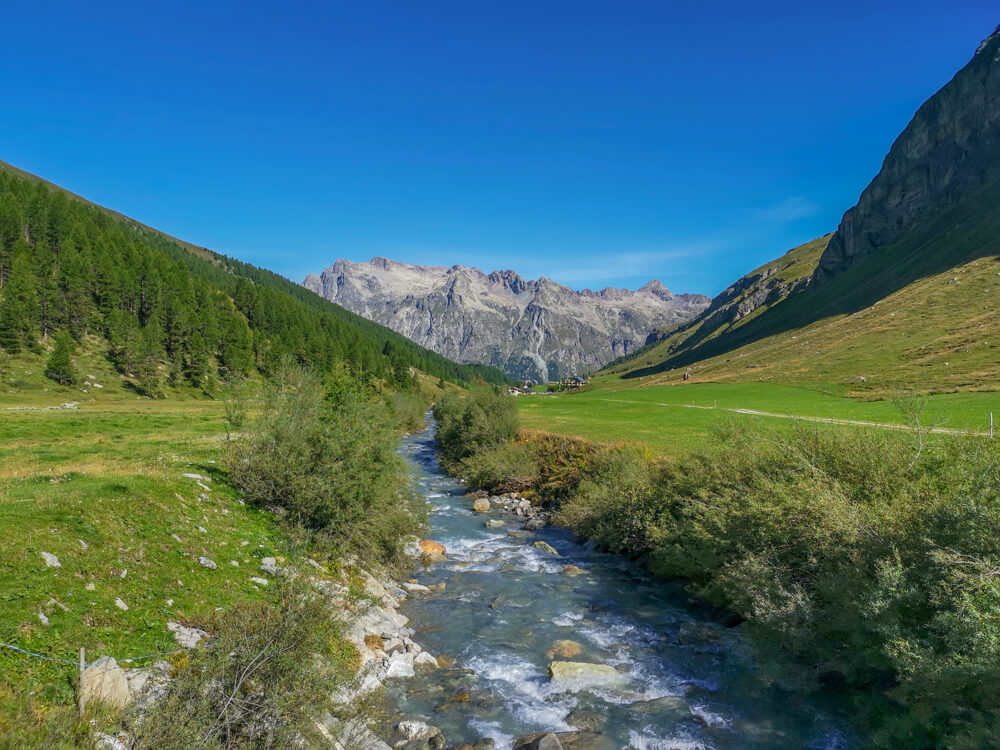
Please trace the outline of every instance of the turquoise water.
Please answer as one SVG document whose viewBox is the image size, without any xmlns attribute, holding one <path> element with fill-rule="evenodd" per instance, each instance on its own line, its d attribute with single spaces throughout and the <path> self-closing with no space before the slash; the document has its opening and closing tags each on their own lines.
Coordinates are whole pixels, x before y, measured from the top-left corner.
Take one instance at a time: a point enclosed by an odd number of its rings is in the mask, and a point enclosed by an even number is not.
<svg viewBox="0 0 1000 750">
<path fill-rule="evenodd" d="M 420 718 L 442 729 L 450 745 L 490 736 L 499 748 L 511 748 L 514 737 L 543 730 L 566 731 L 583 724 L 601 733 L 588 747 L 597 750 L 692 748 L 848 748 L 854 744 L 821 696 L 805 696 L 764 683 L 739 633 L 713 622 L 709 614 L 691 606 L 681 584 L 655 580 L 621 557 L 599 553 L 561 529 L 548 528 L 521 539 L 508 537 L 506 531 L 521 528 L 515 516 L 499 512 L 475 514 L 465 489 L 437 466 L 432 426 L 405 440 L 401 452 L 412 463 L 418 489 L 427 497 L 431 509 L 429 537 L 446 545 L 448 561 L 413 574 L 423 584 L 445 583 L 445 590 L 416 596 L 404 602 L 401 611 L 411 619 L 418 640 L 429 652 L 455 660 L 451 667 L 387 683 L 389 698 L 406 718 Z M 565 686 L 549 681 L 547 652 L 559 640 L 573 640 L 581 650 L 571 660 L 608 665 L 619 673 L 612 682 L 581 680 Z M 556 557 L 532 546 L 535 541 L 545 541 L 561 553 Z M 486 528 L 485 520 L 506 519 L 506 528 Z M 561 572 L 567 563 L 585 571 L 576 577 Z"/>
</svg>

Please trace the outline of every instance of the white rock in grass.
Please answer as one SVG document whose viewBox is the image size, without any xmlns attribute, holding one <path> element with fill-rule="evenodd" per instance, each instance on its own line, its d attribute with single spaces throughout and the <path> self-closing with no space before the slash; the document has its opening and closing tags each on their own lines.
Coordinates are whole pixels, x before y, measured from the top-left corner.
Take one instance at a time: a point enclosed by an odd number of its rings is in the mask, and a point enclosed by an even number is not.
<svg viewBox="0 0 1000 750">
<path fill-rule="evenodd" d="M 43 611 L 39 610 L 37 614 L 40 621 L 43 625 L 48 626 L 50 623 L 50 621 Z"/>
<path fill-rule="evenodd" d="M 128 704 L 130 700 L 128 682 L 124 671 L 111 656 L 103 656 L 85 669 L 81 675 L 81 692 L 88 705 L 98 701 L 117 708 L 122 708 Z"/>
<path fill-rule="evenodd" d="M 199 628 L 189 626 L 185 626 L 176 622 L 168 622 L 167 627 L 174 635 L 175 639 L 182 648 L 194 648 L 203 639 L 208 637 L 207 633 Z"/>
<path fill-rule="evenodd" d="M 115 606 L 123 611 L 128 611 L 129 607 L 121 598 L 116 598 L 114 602 Z"/>
<path fill-rule="evenodd" d="M 259 577 L 251 577 L 249 580 L 252 582 L 262 586 L 267 586 L 269 582 L 267 579 Z"/>
<path fill-rule="evenodd" d="M 204 556 L 200 556 L 198 559 L 199 564 L 203 567 L 212 570 L 217 569 L 217 564 L 212 560 Z"/>
<path fill-rule="evenodd" d="M 40 553 L 47 567 L 61 567 L 61 564 L 57 556 L 47 552 L 43 551 Z"/>
</svg>

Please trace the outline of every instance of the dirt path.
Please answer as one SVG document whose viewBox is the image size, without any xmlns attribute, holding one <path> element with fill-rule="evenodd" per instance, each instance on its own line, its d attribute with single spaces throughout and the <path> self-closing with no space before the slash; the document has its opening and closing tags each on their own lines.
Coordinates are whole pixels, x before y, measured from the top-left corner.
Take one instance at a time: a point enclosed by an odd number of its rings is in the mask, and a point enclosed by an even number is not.
<svg viewBox="0 0 1000 750">
<path fill-rule="evenodd" d="M 816 417 L 788 414 L 784 414 L 744 408 L 723 407 L 688 404 L 675 404 L 656 402 L 655 406 L 721 411 L 754 416 L 830 424 L 863 426 L 906 431 L 916 431 L 922 429 L 930 433 L 945 434 L 968 434 L 985 437 L 990 437 L 990 433 L 970 431 L 960 429 L 939 427 L 921 428 L 909 425 L 839 418 Z M 650 403 L 621 399 L 614 399 L 608 398 L 603 400 L 640 405 Z"/>
</svg>

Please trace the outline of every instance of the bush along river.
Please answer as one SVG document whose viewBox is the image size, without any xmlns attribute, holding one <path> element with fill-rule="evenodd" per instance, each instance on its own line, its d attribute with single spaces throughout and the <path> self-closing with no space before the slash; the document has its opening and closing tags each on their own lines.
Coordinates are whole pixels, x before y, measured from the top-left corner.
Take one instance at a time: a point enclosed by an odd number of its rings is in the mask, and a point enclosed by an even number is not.
<svg viewBox="0 0 1000 750">
<path fill-rule="evenodd" d="M 485 513 L 473 510 L 475 497 L 437 465 L 432 421 L 424 431 L 406 438 L 401 450 L 412 465 L 417 486 L 430 503 L 430 538 L 446 547 L 444 558 L 413 575 L 431 590 L 413 595 L 400 608 L 417 630 L 416 638 L 438 658 L 441 668 L 386 683 L 388 700 L 403 718 L 439 727 L 449 746 L 506 749 L 514 747 L 562 747 L 572 750 L 655 750 L 670 748 L 847 748 L 856 745 L 834 703 L 773 685 L 762 677 L 737 629 L 727 628 L 690 603 L 681 583 L 657 580 L 620 556 L 600 553 L 558 527 L 524 531 L 524 517 L 495 506 Z M 560 746 L 551 737 L 529 743 L 522 738 L 542 732 L 556 732 Z"/>
</svg>

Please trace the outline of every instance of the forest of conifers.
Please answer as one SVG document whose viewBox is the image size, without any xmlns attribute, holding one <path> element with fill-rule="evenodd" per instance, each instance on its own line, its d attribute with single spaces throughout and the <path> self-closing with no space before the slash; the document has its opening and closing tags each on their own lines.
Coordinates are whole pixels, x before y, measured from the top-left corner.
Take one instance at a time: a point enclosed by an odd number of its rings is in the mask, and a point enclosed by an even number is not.
<svg viewBox="0 0 1000 750">
<path fill-rule="evenodd" d="M 66 331 L 77 342 L 103 340 L 113 364 L 145 394 L 155 396 L 166 380 L 207 390 L 213 382 L 268 371 L 289 355 L 305 366 L 323 370 L 345 360 L 358 375 L 379 379 L 395 390 L 412 388 L 411 367 L 454 382 L 506 382 L 505 376 L 495 368 L 454 363 L 323 299 L 276 274 L 205 250 L 197 254 L 173 239 L 37 180 L 0 168 L 0 347 L 9 354 L 41 350 L 55 335 Z"/>
</svg>

